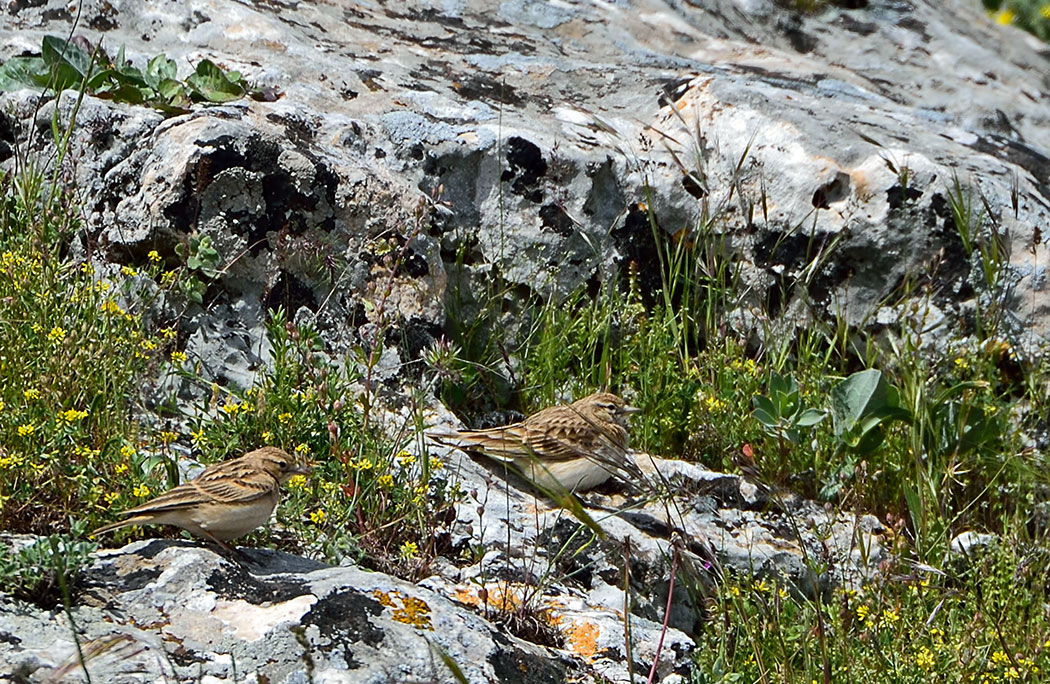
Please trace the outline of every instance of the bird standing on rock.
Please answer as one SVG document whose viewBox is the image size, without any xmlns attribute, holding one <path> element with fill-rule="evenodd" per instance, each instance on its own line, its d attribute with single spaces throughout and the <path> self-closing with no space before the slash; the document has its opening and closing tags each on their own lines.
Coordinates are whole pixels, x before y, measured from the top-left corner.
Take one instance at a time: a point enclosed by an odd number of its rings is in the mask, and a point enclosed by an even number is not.
<svg viewBox="0 0 1050 684">
<path fill-rule="evenodd" d="M 582 491 L 596 487 L 615 475 L 634 475 L 638 469 L 628 452 L 628 416 L 641 410 L 628 405 L 620 396 L 601 391 L 570 404 L 546 408 L 518 423 L 490 429 L 457 431 L 451 434 L 428 433 L 437 443 L 467 451 L 477 451 L 496 460 L 513 464 L 541 488 L 559 490 Z"/>
<path fill-rule="evenodd" d="M 250 452 L 240 457 L 208 466 L 199 477 L 176 487 L 143 504 L 120 513 L 127 519 L 95 529 L 93 536 L 131 525 L 150 524 L 179 526 L 195 536 L 211 540 L 227 551 L 234 551 L 226 542 L 245 535 L 266 522 L 270 517 L 279 499 L 280 486 L 294 475 L 311 473 L 311 469 L 280 449 L 268 446 Z"/>
</svg>

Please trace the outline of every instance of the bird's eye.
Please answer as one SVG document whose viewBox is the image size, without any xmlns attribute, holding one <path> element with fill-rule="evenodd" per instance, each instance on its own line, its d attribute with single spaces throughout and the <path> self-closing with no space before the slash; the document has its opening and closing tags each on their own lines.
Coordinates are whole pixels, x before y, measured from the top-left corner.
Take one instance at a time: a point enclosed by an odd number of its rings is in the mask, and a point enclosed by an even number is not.
<svg viewBox="0 0 1050 684">
<path fill-rule="evenodd" d="M 278 465 L 281 470 L 285 470 L 289 467 L 289 463 L 287 461 L 281 460 L 277 462 Z"/>
</svg>

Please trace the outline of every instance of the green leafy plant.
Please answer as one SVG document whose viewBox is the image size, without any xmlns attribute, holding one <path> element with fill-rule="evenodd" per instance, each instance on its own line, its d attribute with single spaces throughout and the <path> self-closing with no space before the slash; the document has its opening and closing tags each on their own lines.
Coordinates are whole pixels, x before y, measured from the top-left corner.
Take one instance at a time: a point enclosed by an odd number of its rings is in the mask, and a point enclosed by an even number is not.
<svg viewBox="0 0 1050 684">
<path fill-rule="evenodd" d="M 772 371 L 768 384 L 768 395 L 755 395 L 753 399 L 754 407 L 753 416 L 761 425 L 764 432 L 777 440 L 782 460 L 785 458 L 789 444 L 796 445 L 800 444 L 810 429 L 822 421 L 827 416 L 824 411 L 806 406 L 800 399 L 798 384 L 793 376 L 783 376 Z"/>
<path fill-rule="evenodd" d="M 895 420 L 907 420 L 911 415 L 900 406 L 899 391 L 886 381 L 881 371 L 873 369 L 855 373 L 841 381 L 832 388 L 830 395 L 830 412 L 832 416 L 835 436 L 846 449 L 858 454 L 868 454 L 882 444 L 886 425 Z"/>
<path fill-rule="evenodd" d="M 74 585 L 78 572 L 91 562 L 91 556 L 97 548 L 97 544 L 81 539 L 84 529 L 82 525 L 74 524 L 68 534 L 53 534 L 36 540 L 19 548 L 0 546 L 0 593 L 6 593 L 45 608 L 53 608 L 64 600 L 62 589 Z"/>
<path fill-rule="evenodd" d="M 1005 542 L 972 559 L 973 565 L 960 574 L 916 573 L 915 568 L 895 563 L 882 578 L 856 589 L 836 588 L 826 603 L 807 600 L 787 578 L 730 575 L 712 608 L 712 629 L 705 631 L 694 654 L 700 682 L 715 683 L 773 681 L 847 681 L 868 684 L 985 681 L 1039 682 L 1050 663 L 1050 621 L 1045 606 L 1048 575 L 1044 548 Z"/>
<path fill-rule="evenodd" d="M 178 281 L 180 290 L 189 301 L 199 304 L 203 304 L 203 296 L 210 282 L 220 275 L 221 256 L 212 244 L 211 236 L 207 235 L 195 234 L 190 237 L 187 243 L 179 243 L 175 248 L 176 253 L 180 258 L 184 259 L 185 271 Z"/>
<path fill-rule="evenodd" d="M 42 39 L 41 54 L 37 56 L 14 57 L 0 65 L 0 90 L 10 90 L 28 87 L 55 91 L 83 88 L 85 93 L 119 102 L 149 106 L 170 115 L 185 113 L 194 102 L 222 103 L 246 97 L 267 98 L 269 94 L 251 87 L 238 71 L 226 71 L 208 59 L 201 60 L 195 67 L 194 72 L 183 81 L 178 80 L 175 61 L 162 54 L 152 57 L 144 70 L 137 68 L 126 59 L 123 46 L 114 59 L 110 59 L 100 45 L 89 51 L 76 42 L 53 36 L 46 36 Z"/>
</svg>

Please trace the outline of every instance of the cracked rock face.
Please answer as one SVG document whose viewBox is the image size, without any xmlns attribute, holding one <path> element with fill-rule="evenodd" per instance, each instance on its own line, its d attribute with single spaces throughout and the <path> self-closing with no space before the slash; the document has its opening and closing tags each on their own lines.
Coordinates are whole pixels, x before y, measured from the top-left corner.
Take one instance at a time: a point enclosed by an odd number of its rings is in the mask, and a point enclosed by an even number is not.
<svg viewBox="0 0 1050 684">
<path fill-rule="evenodd" d="M 165 120 L 150 109 L 86 100 L 75 141 L 76 176 L 87 198 L 87 246 L 101 245 L 108 260 L 126 261 L 158 246 L 166 257 L 192 232 L 210 235 L 228 269 L 209 292 L 208 304 L 254 301 L 242 311 L 222 310 L 237 322 L 216 339 L 206 314 L 198 312 L 204 354 L 231 338 L 256 339 L 260 312 L 276 304 L 323 327 L 336 346 L 346 346 L 366 318 L 384 267 L 374 240 L 408 241 L 408 258 L 390 294 L 400 316 L 434 330 L 443 321 L 447 263 L 462 259 L 465 289 L 480 291 L 493 266 L 523 292 L 564 295 L 581 285 L 602 283 L 635 262 L 644 292 L 659 284 L 647 207 L 664 233 L 718 242 L 752 296 L 737 316 L 745 334 L 771 334 L 747 313 L 757 301 L 791 322 L 806 314 L 843 316 L 850 324 L 878 327 L 907 311 L 882 305 L 903 281 L 929 285 L 935 294 L 923 303 L 925 319 L 953 329 L 986 292 L 953 226 L 948 198 L 956 177 L 986 211 L 986 226 L 1007 248 L 1006 334 L 1021 349 L 1047 336 L 1048 315 L 1042 289 L 1047 237 L 1032 229 L 1050 219 L 1048 51 L 1032 37 L 995 25 L 968 3 L 871 2 L 861 9 L 826 8 L 813 15 L 793 14 L 769 0 L 681 4 L 644 0 L 595 5 L 475 1 L 349 7 L 338 3 L 88 2 L 76 30 L 142 62 L 161 51 L 182 65 L 208 58 L 282 94 L 276 102 L 240 101 Z M 65 3 L 10 3 L 0 29 L 0 58 L 37 50 L 44 34 L 66 35 L 73 20 Z M 240 381 L 268 356 L 263 349 L 232 360 L 231 380 Z M 12 93 L 5 100 L 24 117 L 32 112 L 31 101 Z M 36 126 L 50 120 L 46 105 Z"/>
<path fill-rule="evenodd" d="M 84 573 L 82 598 L 72 614 L 81 632 L 81 646 L 92 674 L 113 682 L 192 681 L 204 677 L 220 681 L 295 682 L 309 676 L 316 681 L 341 682 L 403 681 L 406 676 L 430 681 L 452 681 L 439 655 L 443 649 L 472 681 L 563 681 L 568 668 L 534 646 L 499 634 L 491 625 L 429 590 L 387 576 L 350 567 L 329 567 L 271 551 L 248 551 L 251 562 L 243 566 L 220 557 L 208 549 L 181 542 L 155 540 L 133 544 L 119 551 L 103 553 Z M 46 674 L 80 676 L 72 637 L 62 613 L 43 616 L 16 604 L 0 606 L 4 624 L 4 669 L 35 680 Z M 540 680 L 515 676 L 515 668 L 546 673 Z"/>
</svg>

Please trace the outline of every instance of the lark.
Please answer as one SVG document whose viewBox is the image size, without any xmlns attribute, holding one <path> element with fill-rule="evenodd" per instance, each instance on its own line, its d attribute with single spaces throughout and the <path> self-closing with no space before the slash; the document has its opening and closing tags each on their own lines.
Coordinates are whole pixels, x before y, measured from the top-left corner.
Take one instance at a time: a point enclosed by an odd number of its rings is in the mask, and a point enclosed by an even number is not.
<svg viewBox="0 0 1050 684">
<path fill-rule="evenodd" d="M 91 535 L 97 535 L 131 525 L 151 524 L 176 526 L 189 531 L 192 535 L 212 541 L 228 551 L 235 551 L 226 542 L 243 536 L 265 523 L 270 517 L 279 499 L 280 485 L 296 474 L 309 474 L 310 468 L 280 449 L 268 446 L 250 452 L 238 458 L 214 464 L 206 468 L 199 477 L 176 487 L 143 504 L 120 513 L 126 519 L 97 528 Z"/>
<path fill-rule="evenodd" d="M 570 404 L 546 408 L 518 423 L 490 429 L 458 431 L 452 434 L 431 433 L 430 437 L 439 443 L 466 451 L 476 451 L 494 459 L 512 464 L 543 489 L 554 490 L 584 491 L 596 487 L 615 475 L 633 475 L 638 471 L 628 452 L 628 417 L 640 410 L 626 404 L 621 397 L 600 391 Z"/>
</svg>

